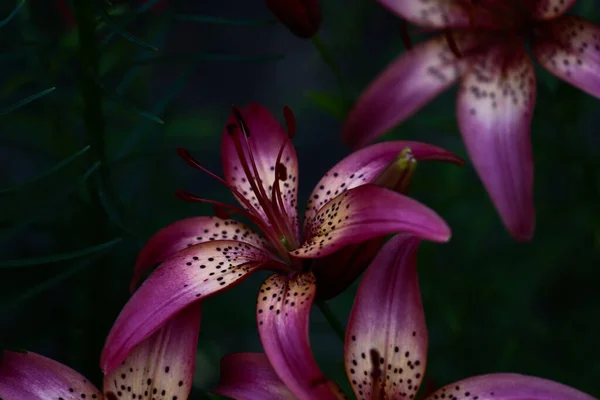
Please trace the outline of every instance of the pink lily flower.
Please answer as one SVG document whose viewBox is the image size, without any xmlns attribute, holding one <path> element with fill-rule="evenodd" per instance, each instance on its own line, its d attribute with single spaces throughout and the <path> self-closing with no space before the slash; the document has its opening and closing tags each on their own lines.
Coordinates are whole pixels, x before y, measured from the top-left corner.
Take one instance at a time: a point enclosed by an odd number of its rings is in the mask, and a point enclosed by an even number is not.
<svg viewBox="0 0 600 400">
<path fill-rule="evenodd" d="M 524 241 L 532 239 L 535 225 L 535 214 L 533 200 L 533 160 L 529 135 L 536 94 L 536 82 L 533 64 L 525 49 L 525 39 L 531 38 L 533 54 L 542 66 L 558 77 L 596 97 L 600 97 L 600 28 L 578 17 L 563 15 L 576 0 L 378 0 L 386 7 L 399 16 L 426 29 L 445 31 L 443 35 L 418 46 L 393 61 L 364 91 L 346 120 L 343 135 L 346 142 L 355 147 L 368 143 L 411 115 L 459 79 L 461 83 L 457 101 L 457 120 L 467 151 L 506 227 L 515 239 Z"/>
<path fill-rule="evenodd" d="M 35 353 L 20 353 L 5 351 L 0 360 L 0 399 L 9 400 L 69 400 L 73 399 L 104 400 L 155 398 L 174 400 L 182 400 L 187 399 L 192 386 L 200 319 L 200 305 L 187 309 L 173 318 L 161 329 L 141 343 L 118 368 L 104 377 L 103 390 L 99 390 L 79 373 L 58 362 Z"/>
<path fill-rule="evenodd" d="M 350 315 L 345 337 L 344 358 L 346 373 L 356 398 L 363 400 L 385 400 L 414 399 L 420 387 L 425 372 L 428 336 L 416 269 L 416 255 L 420 239 L 401 233 L 386 243 L 363 276 Z M 329 381 L 320 371 L 310 351 L 308 333 L 308 311 L 316 293 L 307 285 L 299 282 L 282 297 L 267 296 L 266 301 L 259 301 L 258 314 L 260 335 L 271 337 L 271 341 L 262 340 L 265 353 L 241 353 L 226 355 L 221 362 L 221 379 L 213 392 L 240 400 L 274 400 L 278 399 L 323 400 L 347 398 L 328 385 Z M 445 386 L 427 396 L 426 400 L 596 400 L 591 396 L 556 382 L 519 374 L 498 373 L 471 377 Z M 284 341 L 277 340 L 280 327 L 297 322 L 297 334 Z M 308 391 L 308 387 L 322 387 L 318 396 Z M 297 313 L 302 313 L 304 318 L 298 323 Z M 261 290 L 267 290 L 268 281 Z"/>
<path fill-rule="evenodd" d="M 132 288 L 156 263 L 162 263 L 133 295 L 120 314 L 108 336 L 101 360 L 102 371 L 109 372 L 116 368 L 138 343 L 158 329 L 175 314 L 192 304 L 236 285 L 258 270 L 271 270 L 276 273 L 266 280 L 273 283 L 267 290 L 271 296 L 281 296 L 286 282 L 302 281 L 310 288 L 315 287 L 315 276 L 311 269 L 311 260 L 332 254 L 346 246 L 360 243 L 395 232 L 405 231 L 427 240 L 442 242 L 449 240 L 450 230 L 446 223 L 433 211 L 408 197 L 370 183 L 404 147 L 410 146 L 417 159 L 439 159 L 460 162 L 456 157 L 441 149 L 418 142 L 393 142 L 363 150 L 361 157 L 351 156 L 323 178 L 314 190 L 307 205 L 304 224 L 301 235 L 297 207 L 298 162 L 290 138 L 269 111 L 257 104 L 251 104 L 244 110 L 235 108 L 224 130 L 221 149 L 225 179 L 212 175 L 232 191 L 242 208 L 186 195 L 188 199 L 213 204 L 244 216 L 262 230 L 262 235 L 234 219 L 205 216 L 190 218 L 175 222 L 155 234 L 143 248 L 137 260 Z M 290 109 L 284 108 L 290 137 L 295 131 L 295 124 Z M 206 171 L 203 167 L 182 149 L 181 154 L 189 164 Z M 295 325 L 282 326 L 282 341 L 286 334 L 294 334 Z"/>
</svg>

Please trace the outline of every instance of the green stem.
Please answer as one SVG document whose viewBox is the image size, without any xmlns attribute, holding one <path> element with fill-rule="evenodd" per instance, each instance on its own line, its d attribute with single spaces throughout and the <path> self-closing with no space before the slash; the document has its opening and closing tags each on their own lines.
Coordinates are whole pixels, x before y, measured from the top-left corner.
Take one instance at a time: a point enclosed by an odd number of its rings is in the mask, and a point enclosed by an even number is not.
<svg viewBox="0 0 600 400">
<path fill-rule="evenodd" d="M 349 101 L 349 96 L 341 70 L 335 61 L 329 49 L 318 34 L 315 34 L 312 38 L 312 42 L 323 60 L 327 65 L 333 73 L 335 77 L 340 91 L 345 100 Z"/>
<path fill-rule="evenodd" d="M 316 304 L 336 334 L 341 340 L 343 343 L 345 340 L 345 330 L 342 324 L 326 302 L 323 300 L 317 300 Z"/>
</svg>

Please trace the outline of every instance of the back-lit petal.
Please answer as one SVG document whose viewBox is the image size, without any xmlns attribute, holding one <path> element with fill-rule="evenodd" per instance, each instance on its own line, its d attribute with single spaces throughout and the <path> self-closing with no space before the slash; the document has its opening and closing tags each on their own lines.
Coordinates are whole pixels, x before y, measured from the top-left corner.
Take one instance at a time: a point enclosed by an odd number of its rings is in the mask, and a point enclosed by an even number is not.
<svg viewBox="0 0 600 400">
<path fill-rule="evenodd" d="M 217 394 L 230 397 L 236 400 L 295 400 L 296 398 L 280 379 L 271 365 L 266 355 L 262 353 L 235 353 L 226 355 L 221 359 L 220 368 L 220 379 L 218 385 L 211 391 Z"/>
<path fill-rule="evenodd" d="M 269 110 L 257 103 L 251 103 L 245 108 L 240 110 L 243 121 L 249 133 L 247 140 L 259 177 L 254 176 L 254 170 L 250 165 L 249 169 L 254 177 L 260 179 L 267 197 L 271 199 L 273 185 L 278 167 L 276 163 L 279 152 L 283 144 L 287 141 L 280 163 L 279 171 L 284 171 L 285 180 L 279 182 L 283 201 L 290 226 L 294 227 L 297 236 L 297 193 L 298 163 L 295 150 L 285 131 Z M 232 113 L 223 132 L 221 152 L 224 174 L 226 181 L 235 188 L 257 209 L 259 214 L 269 226 L 270 224 L 245 173 L 232 136 L 229 132 L 227 127 L 232 124 L 239 125 L 236 115 Z M 244 156 L 250 163 L 250 156 L 244 143 Z"/>
<path fill-rule="evenodd" d="M 538 61 L 550 72 L 580 89 L 596 97 L 600 97 L 600 27 L 575 16 L 565 16 L 540 25 L 539 33 L 533 43 L 533 51 Z"/>
<path fill-rule="evenodd" d="M 480 400 L 597 400 L 591 396 L 570 387 L 546 379 L 516 374 L 490 374 L 472 377 L 448 385 L 431 394 L 426 400 L 436 400 L 442 398 L 458 400 L 471 400 L 476 398 Z"/>
<path fill-rule="evenodd" d="M 405 148 L 410 148 L 414 157 L 418 161 L 434 160 L 448 162 L 460 165 L 464 163 L 462 159 L 447 150 L 426 143 L 411 141 L 392 141 L 372 145 L 351 154 L 339 162 L 324 175 L 314 188 L 308 201 L 305 213 L 305 225 L 310 221 L 321 207 L 334 197 L 350 189 L 373 181 L 398 155 Z"/>
<path fill-rule="evenodd" d="M 154 266 L 172 256 L 179 251 L 199 243 L 217 240 L 233 240 L 247 243 L 259 248 L 267 249 L 268 243 L 263 237 L 244 224 L 231 219 L 222 219 L 210 216 L 200 216 L 177 221 L 165 227 L 152 236 L 144 246 L 138 256 L 134 270 L 134 276 L 131 283 L 132 290 L 136 287 L 142 277 Z"/>
<path fill-rule="evenodd" d="M 428 102 L 452 85 L 458 78 L 465 62 L 465 58 L 457 58 L 447 43 L 445 37 L 439 37 L 420 45 L 403 54 L 394 61 L 380 74 L 371 83 L 361 95 L 345 121 L 343 129 L 343 138 L 346 143 L 354 148 L 361 147 L 375 140 L 396 125 L 409 117 Z M 461 41 L 456 37 L 457 42 Z"/>
<path fill-rule="evenodd" d="M 25 354 L 8 351 L 4 351 L 0 360 L 0 398 L 4 400 L 35 400 L 80 399 L 103 399 L 102 394 L 82 375 L 68 367 L 56 361 L 31 352 Z"/>
<path fill-rule="evenodd" d="M 346 333 L 345 348 L 345 360 L 346 372 L 356 395 L 360 400 L 413 398 L 418 390 L 424 374 L 426 363 L 428 338 L 416 269 L 416 255 L 420 239 L 402 234 L 396 236 L 386 243 L 363 275 L 351 312 Z"/>
<path fill-rule="evenodd" d="M 331 200 L 308 222 L 306 232 L 306 240 L 301 247 L 291 253 L 295 256 L 305 258 L 313 258 L 326 256 L 348 245 L 361 243 L 374 238 L 392 233 L 408 232 L 425 239 L 438 242 L 445 242 L 449 240 L 451 233 L 450 229 L 444 220 L 432 210 L 415 200 L 387 189 L 371 184 L 366 184 L 347 191 Z"/>
<path fill-rule="evenodd" d="M 533 6 L 532 17 L 536 19 L 543 20 L 547 20 L 555 18 L 567 12 L 576 2 L 576 0 L 536 0 L 533 2 L 537 3 Z"/>
<path fill-rule="evenodd" d="M 458 98 L 458 123 L 469 155 L 479 176 L 483 182 L 505 225 L 511 234 L 518 240 L 530 240 L 533 234 L 535 223 L 533 199 L 533 163 L 530 139 L 530 128 L 535 101 L 536 89 L 535 76 L 533 66 L 523 47 L 513 46 L 493 49 L 485 56 L 480 57 L 463 79 Z"/>
<path fill-rule="evenodd" d="M 160 398 L 169 399 L 187 399 L 192 386 L 198 336 L 200 325 L 200 303 L 187 308 L 172 318 L 161 328 L 135 348 L 119 367 L 104 377 L 104 392 L 109 400 L 115 397 L 119 399 L 123 398 L 142 399 Z"/>
<path fill-rule="evenodd" d="M 396 14 L 412 23 L 422 27 L 433 28 L 465 27 L 469 25 L 470 20 L 468 11 L 471 7 L 461 0 L 378 0 L 378 2 Z"/>
<path fill-rule="evenodd" d="M 258 298 L 257 311 L 258 330 L 264 350 L 271 364 L 279 377 L 299 400 L 316 400 L 339 399 L 345 398 L 338 386 L 322 374 L 311 352 L 309 341 L 309 315 L 316 291 L 316 282 L 313 274 L 309 273 L 299 274 L 289 277 L 276 274 L 270 276 L 261 286 Z"/>
<path fill-rule="evenodd" d="M 108 335 L 101 359 L 101 368 L 105 374 L 114 371 L 137 345 L 156 331 L 176 314 L 191 304 L 235 285 L 247 278 L 251 273 L 273 261 L 271 254 L 249 244 L 230 240 L 200 243 L 180 252 L 160 265 L 133 295 L 121 312 Z"/>
</svg>

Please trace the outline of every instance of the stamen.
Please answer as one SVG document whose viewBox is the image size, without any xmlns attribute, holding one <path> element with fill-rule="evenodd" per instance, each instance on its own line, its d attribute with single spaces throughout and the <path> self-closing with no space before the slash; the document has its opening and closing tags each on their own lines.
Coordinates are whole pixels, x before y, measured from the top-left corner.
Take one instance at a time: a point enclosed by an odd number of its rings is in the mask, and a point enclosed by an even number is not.
<svg viewBox="0 0 600 400">
<path fill-rule="evenodd" d="M 242 114 L 240 109 L 236 106 L 232 106 L 232 110 L 240 126 L 241 131 L 243 132 L 246 137 L 250 137 L 250 131 L 248 130 L 246 125 L 242 117 Z"/>
<path fill-rule="evenodd" d="M 291 109 L 286 105 L 283 109 L 284 117 L 286 121 L 287 130 L 289 139 L 293 139 L 295 137 L 296 133 L 296 122 L 295 117 Z"/>
<path fill-rule="evenodd" d="M 221 205 L 214 205 L 214 207 L 213 208 L 216 216 L 221 219 L 228 219 L 231 217 L 232 213 L 231 211 Z"/>
<path fill-rule="evenodd" d="M 413 48 L 412 43 L 409 32 L 408 31 L 408 26 L 406 22 L 407 21 L 401 20 L 400 31 L 401 38 L 407 50 L 411 50 Z"/>
<path fill-rule="evenodd" d="M 297 242 L 294 232 L 292 232 L 290 224 L 288 222 L 290 218 L 285 208 L 281 191 L 279 181 L 287 181 L 287 169 L 281 161 L 284 150 L 289 141 L 286 138 L 280 148 L 275 164 L 275 178 L 273 183 L 272 198 L 276 203 L 279 214 L 283 220 L 287 232 L 282 236 L 287 239 L 286 247 L 290 250 L 295 249 L 299 246 Z"/>
<path fill-rule="evenodd" d="M 448 30 L 446 31 L 445 32 L 445 37 L 450 49 L 454 55 L 458 58 L 462 58 L 462 56 L 455 40 L 453 36 L 452 31 Z"/>
</svg>

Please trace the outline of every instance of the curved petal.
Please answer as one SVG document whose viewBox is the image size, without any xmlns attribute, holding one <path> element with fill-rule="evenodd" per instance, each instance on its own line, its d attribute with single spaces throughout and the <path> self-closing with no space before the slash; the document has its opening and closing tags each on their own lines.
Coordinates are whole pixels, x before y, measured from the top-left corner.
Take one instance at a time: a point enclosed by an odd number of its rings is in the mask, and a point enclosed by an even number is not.
<svg viewBox="0 0 600 400">
<path fill-rule="evenodd" d="M 135 348 L 119 367 L 104 377 L 104 391 L 108 400 L 112 398 L 151 398 L 155 396 L 166 399 L 187 399 L 192 386 L 198 336 L 200 325 L 200 303 L 187 308 L 172 318 L 161 328 Z"/>
<path fill-rule="evenodd" d="M 452 153 L 439 147 L 420 142 L 410 141 L 391 141 L 372 145 L 351 154 L 343 159 L 327 172 L 314 188 L 308 201 L 305 213 L 305 225 L 311 220 L 320 208 L 334 197 L 348 190 L 373 181 L 398 155 L 405 148 L 410 148 L 414 157 L 418 161 L 434 160 L 450 162 L 459 165 L 463 165 L 464 161 Z"/>
<path fill-rule="evenodd" d="M 369 400 L 373 398 L 390 399 L 413 397 L 417 393 L 424 374 L 426 365 L 428 336 L 416 269 L 416 254 L 420 240 L 409 235 L 397 235 L 385 244 L 363 276 L 351 312 L 346 333 L 345 348 L 345 361 L 346 371 L 356 396 L 360 399 Z"/>
<path fill-rule="evenodd" d="M 269 246 L 267 241 L 260 235 L 247 226 L 237 221 L 230 219 L 222 219 L 211 216 L 200 216 L 177 221 L 163 228 L 152 236 L 143 247 L 137 258 L 131 283 L 129 288 L 133 291 L 143 276 L 155 265 L 174 255 L 179 251 L 200 243 L 217 240 L 233 240 L 243 242 L 267 251 Z"/>
<path fill-rule="evenodd" d="M 540 31 L 533 44 L 533 51 L 538 61 L 549 71 L 558 77 L 568 82 L 592 96 L 600 97 L 600 27 L 575 16 L 566 16 L 550 21 L 541 26 Z"/>
<path fill-rule="evenodd" d="M 296 398 L 279 378 L 265 354 L 261 353 L 236 353 L 226 355 L 221 359 L 220 372 L 220 379 L 218 385 L 211 391 L 217 394 L 230 397 L 237 400 L 295 400 Z"/>
<path fill-rule="evenodd" d="M 597 400 L 591 396 L 570 387 L 546 379 L 516 374 L 490 374 L 471 377 L 443 387 L 428 397 L 427 400 L 433 400 L 441 398 L 449 398 L 457 400 L 471 400 L 476 398 L 480 400 Z"/>
<path fill-rule="evenodd" d="M 107 338 L 101 358 L 101 368 L 105 374 L 113 371 L 137 345 L 152 334 L 177 313 L 191 304 L 228 288 L 242 281 L 255 271 L 274 261 L 269 253 L 246 243 L 231 241 L 223 241 L 205 242 L 183 250 L 160 265 L 133 295 L 120 313 Z"/>
<path fill-rule="evenodd" d="M 420 0 L 378 0 L 380 3 L 391 11 L 410 22 L 419 26 L 429 28 L 440 28 L 463 27 L 469 26 L 470 20 L 467 6 L 463 0 L 430 0 L 426 1 Z"/>
<path fill-rule="evenodd" d="M 275 371 L 291 392 L 301 400 L 320 400 L 345 398 L 338 386 L 322 374 L 312 355 L 309 343 L 309 316 L 316 290 L 316 282 L 313 274 L 309 272 L 288 277 L 275 274 L 270 276 L 262 285 L 258 296 L 257 313 L 258 330 L 264 350 Z"/>
<path fill-rule="evenodd" d="M 276 161 L 281 147 L 287 142 L 280 161 L 283 167 L 279 167 L 280 175 L 283 170 L 286 180 L 279 182 L 283 201 L 290 225 L 295 228 L 294 234 L 298 236 L 297 193 L 298 162 L 294 147 L 280 124 L 266 108 L 257 103 L 250 103 L 246 108 L 241 110 L 242 117 L 250 135 L 246 139 L 256 166 L 257 170 L 264 189 L 270 200 L 277 171 Z M 264 211 L 257 201 L 257 197 L 248 180 L 236 149 L 235 143 L 227 128 L 230 124 L 239 125 L 233 112 L 228 121 L 223 134 L 221 152 L 224 174 L 226 181 L 240 192 L 258 211 L 263 220 L 270 225 Z M 244 157 L 249 160 L 248 147 L 244 146 Z M 252 175 L 254 171 L 250 168 Z"/>
<path fill-rule="evenodd" d="M 453 84 L 461 73 L 465 63 L 465 58 L 458 59 L 449 47 L 445 38 L 439 37 L 420 45 L 403 54 L 394 61 L 380 74 L 375 79 L 361 95 L 345 121 L 343 129 L 343 138 L 345 142 L 354 148 L 361 147 L 383 135 L 387 131 L 413 114 L 424 105 Z"/>
<path fill-rule="evenodd" d="M 301 247 L 291 253 L 295 256 L 305 258 L 314 258 L 326 256 L 347 245 L 361 243 L 374 238 L 392 233 L 407 232 L 428 240 L 439 242 L 445 242 L 449 240 L 451 233 L 450 229 L 443 219 L 432 210 L 411 198 L 371 184 L 366 184 L 347 191 L 328 202 L 315 216 L 308 224 L 306 241 Z"/>
<path fill-rule="evenodd" d="M 484 57 L 479 58 L 468 73 L 464 77 L 458 98 L 458 123 L 469 155 L 479 175 L 509 232 L 518 240 L 529 240 L 533 235 L 535 223 L 535 215 L 533 201 L 533 159 L 530 140 L 530 128 L 535 101 L 536 89 L 534 68 L 522 45 L 518 47 L 495 48 Z"/>
<path fill-rule="evenodd" d="M 548 20 L 553 19 L 567 12 L 576 2 L 576 0 L 536 0 L 534 7 L 532 11 L 532 18 L 540 20 Z"/>
<path fill-rule="evenodd" d="M 4 350 L 0 364 L 0 398 L 7 400 L 37 399 L 44 400 L 69 399 L 73 398 L 102 399 L 102 394 L 89 382 L 81 374 L 58 362 L 40 355 L 31 352 L 25 353 L 18 353 Z"/>
</svg>

